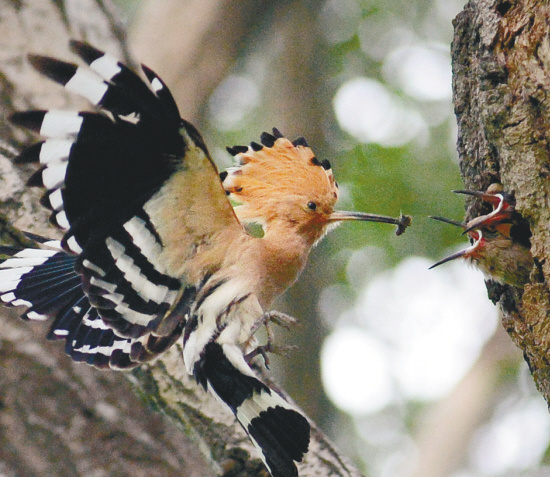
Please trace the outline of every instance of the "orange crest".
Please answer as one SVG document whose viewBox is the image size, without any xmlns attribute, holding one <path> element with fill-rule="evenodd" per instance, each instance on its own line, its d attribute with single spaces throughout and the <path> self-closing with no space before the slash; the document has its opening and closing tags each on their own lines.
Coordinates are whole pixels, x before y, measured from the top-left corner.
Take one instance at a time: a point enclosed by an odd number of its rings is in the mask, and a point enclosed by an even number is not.
<svg viewBox="0 0 550 477">
<path fill-rule="evenodd" d="M 299 207 L 312 209 L 327 215 L 331 214 L 338 197 L 338 187 L 328 160 L 319 161 L 304 139 L 300 138 L 292 142 L 283 136 L 275 127 L 272 135 L 264 132 L 261 136 L 261 144 L 253 142 L 248 146 L 237 146 L 227 149 L 235 158 L 236 165 L 221 175 L 224 188 L 236 208 L 237 215 L 241 221 L 254 220 L 268 222 L 281 214 L 285 204 L 293 203 L 296 207 L 296 214 Z"/>
</svg>

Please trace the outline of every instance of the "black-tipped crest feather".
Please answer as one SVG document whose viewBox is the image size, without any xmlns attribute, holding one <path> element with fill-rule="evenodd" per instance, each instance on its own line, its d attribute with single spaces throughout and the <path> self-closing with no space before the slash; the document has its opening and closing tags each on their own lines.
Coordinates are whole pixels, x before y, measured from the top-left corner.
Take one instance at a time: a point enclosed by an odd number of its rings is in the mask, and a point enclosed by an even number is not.
<svg viewBox="0 0 550 477">
<path fill-rule="evenodd" d="M 250 143 L 250 147 L 251 147 L 253 151 L 257 152 L 261 150 L 263 147 L 262 145 L 257 143 L 253 141 Z"/>
<path fill-rule="evenodd" d="M 226 147 L 226 150 L 233 156 L 235 156 L 239 154 L 244 153 L 248 151 L 248 147 L 247 146 L 235 145 L 237 146 L 230 147 Z"/>
<path fill-rule="evenodd" d="M 261 135 L 261 142 L 264 146 L 269 147 L 273 147 L 274 144 L 277 138 L 274 136 L 264 131 Z"/>
<path fill-rule="evenodd" d="M 273 134 L 277 139 L 282 138 L 284 137 L 282 133 L 281 133 L 279 129 L 274 127 L 272 130 Z"/>
<path fill-rule="evenodd" d="M 306 139 L 303 137 L 299 137 L 292 141 L 292 144 L 297 147 L 298 146 L 309 147 L 309 146 Z"/>
</svg>

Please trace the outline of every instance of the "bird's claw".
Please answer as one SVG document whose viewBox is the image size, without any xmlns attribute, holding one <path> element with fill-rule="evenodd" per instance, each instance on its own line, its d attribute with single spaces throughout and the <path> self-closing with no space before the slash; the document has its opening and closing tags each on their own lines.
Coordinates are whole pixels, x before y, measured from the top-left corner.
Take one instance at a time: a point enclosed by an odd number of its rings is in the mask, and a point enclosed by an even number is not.
<svg viewBox="0 0 550 477">
<path fill-rule="evenodd" d="M 281 356 L 285 357 L 289 355 L 291 351 L 297 349 L 297 346 L 291 345 L 276 345 L 269 341 L 264 345 L 258 346 L 244 357 L 248 364 L 251 360 L 258 356 L 262 356 L 266 368 L 269 369 L 270 361 L 267 353 L 272 353 Z"/>
<path fill-rule="evenodd" d="M 293 317 L 289 315 L 278 311 L 275 310 L 264 313 L 260 319 L 260 320 L 264 320 L 265 324 L 271 322 L 275 324 L 288 330 L 290 330 L 291 326 L 297 324 L 297 320 Z"/>
<path fill-rule="evenodd" d="M 292 327 L 290 326 L 297 324 L 297 320 L 293 317 L 282 312 L 274 310 L 266 312 L 260 316 L 252 328 L 251 334 L 254 334 L 261 326 L 265 326 L 267 331 L 268 335 L 272 334 L 269 328 L 269 323 L 273 323 L 288 330 Z"/>
<path fill-rule="evenodd" d="M 257 320 L 252 329 L 252 335 L 262 326 L 265 326 L 267 337 L 267 344 L 258 346 L 245 356 L 246 361 L 249 362 L 258 355 L 261 355 L 267 368 L 269 369 L 269 359 L 266 353 L 273 353 L 283 356 L 287 356 L 292 350 L 296 349 L 296 346 L 290 345 L 274 345 L 275 337 L 271 328 L 270 323 L 271 323 L 289 330 L 291 326 L 296 324 L 297 320 L 291 316 L 281 312 L 273 310 L 265 313 Z"/>
</svg>

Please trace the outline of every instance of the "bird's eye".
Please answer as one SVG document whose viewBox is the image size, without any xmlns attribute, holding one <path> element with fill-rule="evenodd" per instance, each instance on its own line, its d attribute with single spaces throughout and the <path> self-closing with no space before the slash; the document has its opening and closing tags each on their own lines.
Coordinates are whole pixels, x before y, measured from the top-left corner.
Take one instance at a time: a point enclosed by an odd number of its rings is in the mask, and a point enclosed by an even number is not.
<svg viewBox="0 0 550 477">
<path fill-rule="evenodd" d="M 309 202 L 307 205 L 310 210 L 316 210 L 317 206 L 318 205 L 314 202 Z"/>
</svg>

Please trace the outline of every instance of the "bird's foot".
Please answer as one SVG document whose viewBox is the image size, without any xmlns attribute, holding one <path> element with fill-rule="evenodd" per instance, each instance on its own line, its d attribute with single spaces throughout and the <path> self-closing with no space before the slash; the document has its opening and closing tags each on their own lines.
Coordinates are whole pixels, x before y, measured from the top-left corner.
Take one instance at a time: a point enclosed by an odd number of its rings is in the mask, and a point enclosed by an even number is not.
<svg viewBox="0 0 550 477">
<path fill-rule="evenodd" d="M 272 323 L 282 327 L 288 330 L 291 326 L 296 324 L 297 320 L 291 316 L 281 312 L 273 310 L 265 313 L 257 320 L 252 329 L 252 336 L 261 326 L 265 326 L 267 337 L 267 344 L 258 346 L 244 357 L 249 364 L 252 359 L 259 355 L 261 355 L 267 368 L 269 369 L 269 359 L 266 353 L 273 353 L 283 356 L 287 356 L 292 350 L 296 349 L 296 346 L 279 344 L 280 345 L 274 345 L 275 337 L 273 331 L 270 325 Z"/>
<path fill-rule="evenodd" d="M 291 326 L 297 324 L 297 320 L 293 317 L 285 313 L 274 310 L 265 312 L 265 313 L 258 318 L 251 330 L 251 334 L 254 334 L 261 326 L 265 326 L 269 335 L 270 331 L 269 328 L 269 324 L 271 323 L 289 330 Z"/>
<path fill-rule="evenodd" d="M 269 369 L 270 361 L 268 354 L 269 353 L 277 354 L 281 356 L 288 356 L 291 351 L 296 349 L 298 346 L 290 345 L 284 345 L 282 344 L 276 345 L 269 341 L 264 345 L 259 345 L 253 350 L 245 356 L 245 360 L 249 363 L 257 356 L 261 356 L 263 359 L 266 368 Z"/>
</svg>

